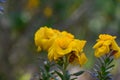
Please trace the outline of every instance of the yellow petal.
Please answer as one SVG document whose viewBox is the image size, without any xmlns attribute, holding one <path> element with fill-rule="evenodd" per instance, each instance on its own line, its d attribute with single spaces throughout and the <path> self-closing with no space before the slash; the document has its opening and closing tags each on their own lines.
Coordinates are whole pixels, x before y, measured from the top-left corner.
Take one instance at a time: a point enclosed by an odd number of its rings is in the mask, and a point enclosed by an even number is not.
<svg viewBox="0 0 120 80">
<path fill-rule="evenodd" d="M 87 62 L 87 58 L 84 53 L 80 53 L 82 54 L 79 56 L 79 62 L 81 66 Z"/>
<path fill-rule="evenodd" d="M 118 52 L 114 54 L 114 56 L 116 59 L 120 58 L 120 50 L 118 51 L 116 51 Z"/>
<path fill-rule="evenodd" d="M 95 56 L 98 57 L 102 56 L 102 54 L 99 54 L 101 53 L 97 50 L 95 50 Z"/>
<path fill-rule="evenodd" d="M 119 50 L 120 49 L 116 42 L 115 41 L 114 39 L 112 42 L 111 48 L 114 50 Z"/>
<path fill-rule="evenodd" d="M 66 37 L 74 39 L 72 38 L 74 38 L 74 34 L 73 36 L 72 34 L 65 31 L 62 31 L 61 34 L 62 36 L 66 36 Z"/>
<path fill-rule="evenodd" d="M 54 48 L 52 47 L 50 47 L 48 51 L 48 58 L 50 61 L 54 60 L 54 54 L 56 54 L 56 52 Z"/>
<path fill-rule="evenodd" d="M 104 45 L 108 46 L 111 45 L 112 41 L 113 40 L 106 40 L 108 41 L 104 41 L 103 44 Z"/>
<path fill-rule="evenodd" d="M 94 49 L 100 47 L 103 43 L 103 41 L 100 41 L 96 43 L 93 47 Z"/>
<path fill-rule="evenodd" d="M 108 34 L 100 34 L 99 37 L 100 40 L 113 40 L 117 37 L 116 36 L 112 36 Z"/>
<path fill-rule="evenodd" d="M 82 51 L 84 46 L 85 46 L 86 42 L 85 40 L 81 40 L 75 39 L 70 43 L 69 47 L 72 47 L 72 51 L 77 51 L 81 52 Z"/>
<path fill-rule="evenodd" d="M 38 46 L 37 51 L 40 52 L 42 50 L 40 46 Z"/>
<path fill-rule="evenodd" d="M 108 46 L 101 46 L 100 48 L 96 49 L 95 54 L 96 57 L 100 57 L 108 53 L 109 51 L 109 50 Z"/>
</svg>

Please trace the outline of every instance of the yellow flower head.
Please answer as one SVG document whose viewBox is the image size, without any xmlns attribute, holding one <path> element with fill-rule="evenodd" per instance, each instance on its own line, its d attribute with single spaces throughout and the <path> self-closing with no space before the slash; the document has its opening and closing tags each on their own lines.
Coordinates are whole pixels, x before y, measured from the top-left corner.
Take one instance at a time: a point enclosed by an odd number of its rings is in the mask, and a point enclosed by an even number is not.
<svg viewBox="0 0 120 80">
<path fill-rule="evenodd" d="M 87 41 L 81 40 L 74 39 L 69 37 L 71 36 L 67 37 L 69 36 L 62 36 L 57 38 L 52 46 L 53 47 L 50 47 L 48 55 L 48 57 L 50 61 L 59 59 L 60 58 L 66 55 L 67 57 L 68 55 L 68 61 L 71 63 L 75 63 L 73 62 L 78 63 L 80 63 L 78 64 L 83 65 L 87 60 L 87 59 L 84 53 L 83 52 L 83 48 L 86 42 Z"/>
<path fill-rule="evenodd" d="M 71 51 L 68 55 L 68 61 L 73 64 L 78 63 L 81 65 L 81 66 L 87 62 L 87 58 L 83 52 L 83 49 L 86 43 L 86 41 L 84 40 L 79 40 L 75 39 L 70 43 L 69 47 L 71 47 Z"/>
<path fill-rule="evenodd" d="M 93 47 L 95 50 L 95 55 L 96 57 L 100 57 L 104 55 L 109 53 L 109 52 L 113 50 L 113 51 L 117 52 L 114 54 L 115 59 L 116 58 L 120 57 L 120 49 L 115 40 L 116 36 L 112 36 L 107 34 L 102 34 L 100 35 L 99 36 L 99 40 L 98 38 L 97 42 Z"/>
<path fill-rule="evenodd" d="M 56 60 L 61 57 L 62 57 L 70 52 L 71 49 L 69 48 L 68 47 L 70 43 L 71 43 L 74 38 L 75 37 L 71 34 L 64 31 L 62 32 L 61 33 L 58 37 L 57 35 L 57 37 L 52 45 L 49 49 L 48 53 L 48 57 L 50 61 L 55 60 Z"/>
<path fill-rule="evenodd" d="M 48 50 L 50 46 L 51 46 L 54 41 L 55 37 L 56 37 L 61 33 L 59 31 L 51 28 L 49 28 L 46 26 L 44 27 L 42 27 L 36 31 L 34 41 L 35 39 L 35 43 L 37 47 L 38 45 L 38 51 L 41 51 L 43 49 L 44 50 Z"/>
</svg>

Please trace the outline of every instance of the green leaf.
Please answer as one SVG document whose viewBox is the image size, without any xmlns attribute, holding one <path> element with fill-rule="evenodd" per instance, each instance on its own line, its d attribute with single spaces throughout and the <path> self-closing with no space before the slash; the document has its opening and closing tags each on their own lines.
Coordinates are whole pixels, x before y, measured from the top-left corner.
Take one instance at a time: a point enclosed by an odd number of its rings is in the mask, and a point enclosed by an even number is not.
<svg viewBox="0 0 120 80">
<path fill-rule="evenodd" d="M 107 71 L 103 73 L 104 76 L 108 76 L 109 73 L 111 73 Z"/>
<path fill-rule="evenodd" d="M 105 60 L 105 64 L 106 63 L 110 62 L 110 58 L 106 58 Z"/>
<path fill-rule="evenodd" d="M 50 66 L 47 64 L 45 64 L 44 67 L 47 73 L 48 72 L 49 72 L 51 66 Z"/>
<path fill-rule="evenodd" d="M 74 79 L 70 79 L 73 80 L 78 79 L 76 78 L 72 78 Z"/>
<path fill-rule="evenodd" d="M 109 69 L 115 66 L 116 65 L 112 65 L 108 67 L 106 68 Z"/>
<path fill-rule="evenodd" d="M 104 58 L 102 57 L 97 59 L 99 60 L 97 61 L 99 61 L 101 65 L 104 65 L 105 61 L 104 63 Z"/>
<path fill-rule="evenodd" d="M 57 71 L 54 72 L 57 73 L 58 76 L 63 80 L 64 80 L 64 78 L 63 74 Z"/>
<path fill-rule="evenodd" d="M 94 69 L 97 74 L 98 74 L 97 78 L 101 80 L 110 80 L 111 78 L 111 72 L 110 72 L 115 65 L 113 64 L 114 65 L 109 65 L 113 62 L 114 58 L 111 56 L 108 55 L 110 54 L 106 54 L 106 55 L 99 58 L 98 57 L 98 62 L 99 66 L 97 65 L 94 66 L 98 69 Z"/>
<path fill-rule="evenodd" d="M 96 69 L 100 70 L 98 69 L 100 69 L 100 66 L 96 64 L 95 65 Z"/>
<path fill-rule="evenodd" d="M 107 65 L 111 64 L 114 59 L 112 57 L 109 62 L 108 61 Z"/>
<path fill-rule="evenodd" d="M 59 80 L 57 79 L 56 78 L 54 75 L 55 74 L 49 74 L 51 79 L 52 78 L 55 80 Z"/>
<path fill-rule="evenodd" d="M 65 80 L 70 80 L 70 76 L 71 76 L 68 71 L 64 71 L 63 75 L 64 75 Z"/>
<path fill-rule="evenodd" d="M 102 72 L 105 72 L 106 69 L 104 65 L 103 64 L 101 68 Z"/>
<path fill-rule="evenodd" d="M 78 76 L 84 73 L 84 71 L 80 71 L 78 72 L 70 75 L 77 76 Z"/>
<path fill-rule="evenodd" d="M 62 67 L 63 66 L 57 65 L 56 65 L 58 69 L 59 69 L 63 72 L 64 71 Z"/>
</svg>

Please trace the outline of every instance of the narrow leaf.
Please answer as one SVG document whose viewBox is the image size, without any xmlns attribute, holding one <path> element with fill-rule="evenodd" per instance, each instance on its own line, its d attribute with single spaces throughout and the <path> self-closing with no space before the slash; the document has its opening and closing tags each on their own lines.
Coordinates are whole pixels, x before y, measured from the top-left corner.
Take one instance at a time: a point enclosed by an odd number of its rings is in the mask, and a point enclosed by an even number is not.
<svg viewBox="0 0 120 80">
<path fill-rule="evenodd" d="M 78 76 L 84 73 L 84 71 L 79 71 L 79 72 L 71 74 L 71 75 Z"/>
<path fill-rule="evenodd" d="M 112 57 L 108 63 L 107 62 L 108 65 L 111 64 L 114 59 Z"/>
<path fill-rule="evenodd" d="M 70 80 L 74 80 L 78 78 L 73 78 Z"/>
<path fill-rule="evenodd" d="M 57 71 L 54 72 L 63 80 L 64 78 L 63 74 Z"/>
<path fill-rule="evenodd" d="M 105 69 L 107 70 L 114 67 L 116 65 L 112 65 L 108 67 Z"/>
</svg>

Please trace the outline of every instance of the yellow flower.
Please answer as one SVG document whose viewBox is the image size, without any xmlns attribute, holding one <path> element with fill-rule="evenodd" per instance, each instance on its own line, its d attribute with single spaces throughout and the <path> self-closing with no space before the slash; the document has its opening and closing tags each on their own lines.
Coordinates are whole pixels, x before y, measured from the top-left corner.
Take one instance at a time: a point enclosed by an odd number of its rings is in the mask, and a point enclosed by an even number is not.
<svg viewBox="0 0 120 80">
<path fill-rule="evenodd" d="M 71 34 L 64 31 L 62 32 L 61 33 L 59 36 L 58 35 L 51 47 L 49 48 L 48 53 L 48 57 L 50 61 L 55 60 L 56 60 L 61 57 L 67 54 L 71 51 L 71 48 L 68 48 L 69 44 L 71 43 L 74 38 L 75 37 Z"/>
<path fill-rule="evenodd" d="M 60 58 L 66 55 L 67 57 L 68 55 L 68 61 L 71 63 L 80 63 L 78 64 L 83 65 L 87 60 L 87 59 L 84 53 L 83 52 L 83 48 L 86 42 L 87 41 L 81 40 L 79 40 L 64 36 L 59 36 L 61 37 L 58 37 L 50 48 L 49 47 L 48 57 L 50 61 L 55 60 L 55 61 Z"/>
<path fill-rule="evenodd" d="M 37 47 L 38 45 L 38 51 L 41 51 L 43 49 L 44 50 L 48 50 L 50 46 L 51 46 L 54 41 L 55 37 L 56 37 L 61 33 L 59 31 L 51 28 L 49 28 L 46 26 L 44 27 L 42 27 L 36 31 L 34 41 L 35 39 L 35 43 Z"/>
<path fill-rule="evenodd" d="M 84 45 L 85 47 L 86 41 L 84 40 L 80 40 L 76 39 L 70 43 L 69 47 L 71 47 L 71 51 L 68 55 L 68 61 L 73 64 L 79 63 L 81 66 L 87 62 L 87 58 L 84 53 L 83 51 Z"/>
<path fill-rule="evenodd" d="M 100 57 L 104 55 L 109 53 L 109 52 L 113 50 L 113 51 L 117 52 L 114 54 L 115 59 L 116 58 L 120 57 L 120 49 L 115 40 L 116 36 L 112 36 L 107 34 L 102 34 L 99 36 L 99 40 L 98 38 L 97 42 L 93 47 L 95 50 L 95 55 L 96 57 Z"/>
</svg>

